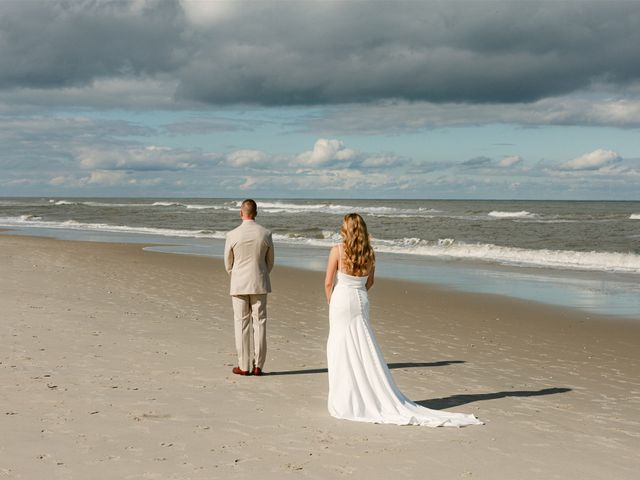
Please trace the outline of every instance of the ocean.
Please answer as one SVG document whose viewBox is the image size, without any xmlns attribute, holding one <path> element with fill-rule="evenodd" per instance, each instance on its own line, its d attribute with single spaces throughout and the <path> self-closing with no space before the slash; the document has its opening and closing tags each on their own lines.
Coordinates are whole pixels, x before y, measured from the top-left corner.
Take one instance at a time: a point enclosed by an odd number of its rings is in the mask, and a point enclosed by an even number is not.
<svg viewBox="0 0 640 480">
<path fill-rule="evenodd" d="M 463 290 L 505 295 L 600 313 L 640 318 L 640 202 L 578 201 L 396 200 L 291 199 L 258 199 L 258 222 L 272 230 L 280 264 L 321 271 L 325 265 L 328 248 L 339 240 L 339 230 L 343 214 L 359 212 L 367 222 L 378 257 L 377 275 L 438 284 Z M 153 250 L 220 257 L 226 232 L 239 224 L 239 201 L 227 199 L 189 198 L 0 198 L 0 226 L 20 233 L 81 240 L 154 243 Z"/>
</svg>

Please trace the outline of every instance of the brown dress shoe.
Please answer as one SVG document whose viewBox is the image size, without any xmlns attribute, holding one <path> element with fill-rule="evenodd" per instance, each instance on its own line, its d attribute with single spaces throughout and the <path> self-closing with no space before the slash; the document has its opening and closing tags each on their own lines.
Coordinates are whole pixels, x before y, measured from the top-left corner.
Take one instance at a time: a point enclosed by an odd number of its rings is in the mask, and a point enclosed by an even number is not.
<svg viewBox="0 0 640 480">
<path fill-rule="evenodd" d="M 262 376 L 263 374 L 262 369 L 258 367 L 254 367 L 252 371 L 252 375 L 257 376 Z"/>
<path fill-rule="evenodd" d="M 232 370 L 233 373 L 239 375 L 245 376 L 250 375 L 250 373 L 247 369 L 247 371 L 242 370 L 238 367 L 234 367 Z"/>
</svg>

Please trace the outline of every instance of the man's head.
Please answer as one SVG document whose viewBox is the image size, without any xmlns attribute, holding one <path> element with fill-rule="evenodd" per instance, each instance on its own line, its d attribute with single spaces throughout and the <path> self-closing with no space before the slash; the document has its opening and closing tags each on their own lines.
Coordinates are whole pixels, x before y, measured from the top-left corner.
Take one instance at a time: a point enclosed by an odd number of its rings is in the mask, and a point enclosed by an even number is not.
<svg viewBox="0 0 640 480">
<path fill-rule="evenodd" d="M 256 218 L 257 212 L 257 205 L 255 201 L 251 199 L 245 199 L 241 205 L 240 213 L 243 220 L 252 220 Z"/>
</svg>

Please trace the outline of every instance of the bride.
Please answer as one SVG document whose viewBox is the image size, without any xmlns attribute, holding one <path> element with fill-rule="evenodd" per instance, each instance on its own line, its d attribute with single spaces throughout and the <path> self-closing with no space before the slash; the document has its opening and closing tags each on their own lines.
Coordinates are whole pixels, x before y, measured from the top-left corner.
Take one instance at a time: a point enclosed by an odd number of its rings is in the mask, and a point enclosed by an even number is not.
<svg viewBox="0 0 640 480">
<path fill-rule="evenodd" d="M 329 388 L 328 405 L 329 412 L 333 417 L 357 421 L 404 425 L 445 426 L 462 426 L 483 423 L 473 415 L 433 410 L 421 406 L 407 399 L 397 387 L 384 360 L 369 321 L 368 290 L 374 285 L 375 254 L 370 244 L 366 224 L 360 215 L 353 213 L 345 215 L 341 229 L 342 243 L 333 247 L 329 256 L 325 281 L 325 289 L 330 312 L 330 330 L 327 346 Z"/>
</svg>

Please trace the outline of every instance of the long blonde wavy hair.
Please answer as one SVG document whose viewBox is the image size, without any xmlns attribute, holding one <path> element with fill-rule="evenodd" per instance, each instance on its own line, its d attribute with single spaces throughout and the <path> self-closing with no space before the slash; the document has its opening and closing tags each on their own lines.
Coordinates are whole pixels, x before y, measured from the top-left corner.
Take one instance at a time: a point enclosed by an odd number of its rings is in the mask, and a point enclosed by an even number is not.
<svg viewBox="0 0 640 480">
<path fill-rule="evenodd" d="M 341 229 L 341 234 L 343 241 L 343 262 L 345 273 L 356 276 L 363 276 L 368 274 L 371 270 L 375 261 L 375 256 L 374 251 L 370 243 L 370 239 L 365 222 L 359 214 L 355 213 L 345 215 Z"/>
</svg>

